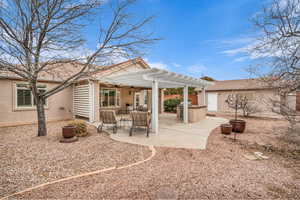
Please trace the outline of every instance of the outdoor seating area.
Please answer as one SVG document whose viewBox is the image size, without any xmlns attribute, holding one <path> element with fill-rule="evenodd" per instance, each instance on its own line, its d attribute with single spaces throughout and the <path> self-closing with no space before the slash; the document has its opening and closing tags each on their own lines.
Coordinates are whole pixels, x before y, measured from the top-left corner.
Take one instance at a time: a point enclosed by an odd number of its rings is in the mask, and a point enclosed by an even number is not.
<svg viewBox="0 0 300 200">
<path fill-rule="evenodd" d="M 110 130 L 112 129 L 112 133 L 116 134 L 119 128 L 120 129 L 128 129 L 129 136 L 132 136 L 133 132 L 138 129 L 143 128 L 146 130 L 147 136 L 148 138 L 149 136 L 151 121 L 151 113 L 147 111 L 139 111 L 137 110 L 129 112 L 117 112 L 113 110 L 103 110 L 101 111 L 100 112 L 100 116 L 101 122 L 97 124 L 97 129 L 98 133 L 103 131 L 103 127 L 107 127 L 109 131 Z"/>
<path fill-rule="evenodd" d="M 144 145 L 158 146 L 163 147 L 186 148 L 191 149 L 205 149 L 208 137 L 211 131 L 222 124 L 228 122 L 228 120 L 223 118 L 213 117 L 208 117 L 197 123 L 190 123 L 186 124 L 177 119 L 176 114 L 165 113 L 159 115 L 160 126 L 158 127 L 159 133 L 157 134 L 151 132 L 149 122 L 150 122 L 149 113 L 145 112 L 145 114 L 141 112 L 132 112 L 131 119 L 126 122 L 128 123 L 122 123 L 121 116 L 116 116 L 119 118 L 118 125 L 118 130 L 115 134 L 113 126 L 107 126 L 103 130 L 109 133 L 111 138 L 117 141 L 135 144 Z M 98 127 L 102 123 L 93 123 L 93 125 Z M 146 130 L 149 137 L 145 137 Z"/>
</svg>

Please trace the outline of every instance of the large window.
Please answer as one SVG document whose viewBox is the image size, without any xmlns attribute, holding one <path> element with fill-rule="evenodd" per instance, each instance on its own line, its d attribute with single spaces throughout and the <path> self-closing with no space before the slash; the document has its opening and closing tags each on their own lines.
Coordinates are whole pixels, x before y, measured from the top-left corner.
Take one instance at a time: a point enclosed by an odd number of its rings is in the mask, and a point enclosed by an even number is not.
<svg viewBox="0 0 300 200">
<path fill-rule="evenodd" d="M 119 107 L 120 105 L 120 91 L 119 91 L 116 89 L 101 89 L 100 92 L 100 106 L 103 107 Z"/>
<path fill-rule="evenodd" d="M 16 84 L 16 107 L 19 108 L 32 108 L 36 105 L 32 94 L 28 86 L 28 84 Z M 39 85 L 38 88 L 39 92 L 44 93 L 42 92 L 46 92 L 46 85 Z M 47 103 L 45 100 L 44 105 L 47 105 Z"/>
</svg>

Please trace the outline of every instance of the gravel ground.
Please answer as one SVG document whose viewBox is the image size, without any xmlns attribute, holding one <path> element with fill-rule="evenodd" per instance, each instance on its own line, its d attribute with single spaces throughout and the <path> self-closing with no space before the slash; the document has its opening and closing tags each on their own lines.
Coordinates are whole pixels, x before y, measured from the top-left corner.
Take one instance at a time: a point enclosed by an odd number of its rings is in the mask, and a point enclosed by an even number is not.
<svg viewBox="0 0 300 200">
<path fill-rule="evenodd" d="M 252 119 L 247 122 L 248 127 L 245 133 L 238 135 L 238 141 L 234 142 L 231 136 L 224 136 L 220 134 L 219 128 L 215 129 L 210 136 L 206 150 L 195 150 L 164 148 L 157 148 L 157 153 L 155 157 L 146 163 L 126 169 L 112 171 L 105 173 L 81 178 L 52 185 L 29 192 L 22 195 L 16 196 L 16 198 L 35 198 L 42 199 L 46 198 L 65 199 L 86 199 L 90 198 L 95 199 L 104 198 L 115 199 L 119 198 L 132 199 L 153 199 L 157 198 L 170 199 L 190 199 L 194 198 L 201 199 L 251 199 L 255 198 L 268 199 L 273 199 L 277 198 L 282 199 L 299 199 L 300 183 L 300 168 L 299 157 L 290 157 L 275 152 L 263 151 L 265 155 L 269 156 L 269 160 L 247 160 L 244 156 L 245 153 L 253 152 L 258 150 L 249 145 L 245 145 L 246 140 L 250 144 L 270 141 L 277 145 L 279 135 L 274 134 L 271 136 L 274 129 L 281 127 L 285 123 L 271 120 L 260 120 Z"/>
<path fill-rule="evenodd" d="M 111 140 L 105 133 L 99 135 L 94 128 L 89 127 L 89 136 L 79 138 L 79 141 L 72 143 L 59 143 L 61 136 L 61 127 L 67 124 L 67 122 L 48 123 L 48 135 L 45 137 L 36 137 L 36 125 L 29 125 L 16 127 L 0 128 L 0 164 L 1 168 L 0 173 L 0 197 L 40 184 L 58 179 L 114 166 L 118 166 L 127 164 L 142 160 L 148 157 L 151 153 L 147 147 L 122 143 Z"/>
</svg>

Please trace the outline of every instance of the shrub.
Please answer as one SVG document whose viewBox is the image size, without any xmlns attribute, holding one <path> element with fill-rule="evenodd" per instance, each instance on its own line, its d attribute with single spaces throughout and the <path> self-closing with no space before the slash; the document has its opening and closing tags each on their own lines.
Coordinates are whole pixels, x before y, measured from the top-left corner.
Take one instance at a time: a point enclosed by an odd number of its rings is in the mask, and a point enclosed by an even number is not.
<svg viewBox="0 0 300 200">
<path fill-rule="evenodd" d="M 88 135 L 87 126 L 86 122 L 82 120 L 75 120 L 71 122 L 67 125 L 74 126 L 75 128 L 75 132 L 76 136 L 80 137 L 84 137 Z"/>
<path fill-rule="evenodd" d="M 177 99 L 169 99 L 165 101 L 164 102 L 164 108 L 166 112 L 176 112 L 176 108 L 181 102 L 181 100 L 176 98 Z"/>
</svg>

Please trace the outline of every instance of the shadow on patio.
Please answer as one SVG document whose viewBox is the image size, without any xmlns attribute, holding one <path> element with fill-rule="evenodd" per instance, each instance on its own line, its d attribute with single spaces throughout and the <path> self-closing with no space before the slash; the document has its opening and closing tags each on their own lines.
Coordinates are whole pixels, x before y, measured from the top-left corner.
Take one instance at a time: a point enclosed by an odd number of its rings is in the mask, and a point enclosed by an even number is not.
<svg viewBox="0 0 300 200">
<path fill-rule="evenodd" d="M 104 129 L 111 133 L 110 135 L 112 139 L 117 141 L 135 144 L 146 145 L 158 146 L 163 147 L 186 148 L 191 149 L 205 149 L 206 147 L 207 139 L 211 131 L 220 125 L 220 124 L 228 122 L 226 119 L 213 117 L 209 117 L 197 123 L 193 123 L 185 124 L 181 122 L 177 119 L 175 114 L 160 114 L 159 117 L 159 127 L 158 134 L 152 133 L 147 139 L 145 129 L 142 128 L 134 130 L 132 137 L 129 136 L 130 124 L 128 124 L 119 128 L 117 133 L 113 134 L 111 129 Z"/>
</svg>

